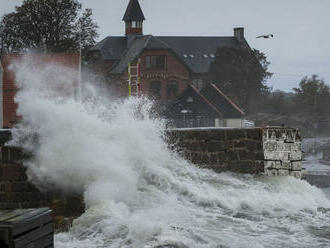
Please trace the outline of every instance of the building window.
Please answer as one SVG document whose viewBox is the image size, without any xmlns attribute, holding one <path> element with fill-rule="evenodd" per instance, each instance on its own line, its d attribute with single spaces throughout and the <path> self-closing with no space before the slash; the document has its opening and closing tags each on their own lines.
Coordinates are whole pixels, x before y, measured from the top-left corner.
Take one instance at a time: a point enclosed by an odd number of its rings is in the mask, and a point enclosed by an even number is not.
<svg viewBox="0 0 330 248">
<path fill-rule="evenodd" d="M 170 81 L 168 82 L 167 83 L 167 97 L 169 98 L 173 98 L 177 96 L 178 92 L 178 83 L 175 81 Z"/>
<path fill-rule="evenodd" d="M 149 94 L 154 97 L 158 99 L 162 98 L 161 97 L 161 82 L 159 81 L 152 81 L 151 83 L 150 81 L 149 90 Z"/>
<path fill-rule="evenodd" d="M 163 56 L 146 56 L 146 69 L 166 69 L 166 56 L 162 55 Z"/>
<path fill-rule="evenodd" d="M 132 28 L 137 28 L 137 22 L 136 21 L 132 21 Z"/>
</svg>

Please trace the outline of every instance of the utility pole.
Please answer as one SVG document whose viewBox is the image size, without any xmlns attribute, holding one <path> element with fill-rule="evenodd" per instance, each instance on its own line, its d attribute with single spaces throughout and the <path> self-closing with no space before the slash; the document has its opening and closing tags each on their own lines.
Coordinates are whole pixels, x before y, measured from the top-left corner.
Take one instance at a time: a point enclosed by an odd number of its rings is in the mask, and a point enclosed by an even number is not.
<svg viewBox="0 0 330 248">
<path fill-rule="evenodd" d="M 76 97 L 77 100 L 81 100 L 82 96 L 82 63 L 82 26 L 80 21 L 79 23 L 79 56 L 78 74 L 78 86 L 77 90 Z"/>
</svg>

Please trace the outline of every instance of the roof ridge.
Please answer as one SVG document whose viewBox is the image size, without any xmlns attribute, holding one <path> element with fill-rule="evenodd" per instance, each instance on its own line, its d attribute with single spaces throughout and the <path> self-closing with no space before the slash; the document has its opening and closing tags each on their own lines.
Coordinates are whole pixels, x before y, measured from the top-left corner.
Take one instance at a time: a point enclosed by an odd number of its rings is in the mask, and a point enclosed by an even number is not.
<svg viewBox="0 0 330 248">
<path fill-rule="evenodd" d="M 162 37 L 173 38 L 237 38 L 234 36 L 187 36 L 181 35 L 183 36 L 176 36 L 170 35 L 168 36 L 164 35 L 161 35 L 157 36 L 153 36 L 158 38 Z"/>
<path fill-rule="evenodd" d="M 145 35 L 147 36 L 147 40 L 146 40 L 144 45 L 143 48 L 144 50 L 146 48 L 149 42 L 153 36 L 151 35 Z"/>
<path fill-rule="evenodd" d="M 164 44 L 167 48 L 171 48 L 167 43 L 161 40 L 156 36 L 151 36 L 156 39 L 158 39 L 156 40 Z"/>
</svg>

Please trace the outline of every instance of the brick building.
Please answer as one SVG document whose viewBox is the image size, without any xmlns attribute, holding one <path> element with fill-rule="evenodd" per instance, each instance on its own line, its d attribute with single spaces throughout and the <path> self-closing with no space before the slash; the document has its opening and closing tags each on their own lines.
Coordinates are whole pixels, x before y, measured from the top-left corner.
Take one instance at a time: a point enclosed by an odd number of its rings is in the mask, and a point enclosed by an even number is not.
<svg viewBox="0 0 330 248">
<path fill-rule="evenodd" d="M 71 89 L 73 94 L 77 89 L 78 80 L 79 74 L 79 54 L 32 54 L 28 55 L 18 54 L 9 54 L 3 56 L 1 59 L 2 74 L 0 68 L 0 81 L 1 85 L 0 87 L 2 91 L 1 98 L 2 96 L 0 110 L 1 116 L 0 114 L 1 127 L 12 128 L 20 119 L 16 112 L 18 106 L 15 100 L 15 96 L 18 89 L 15 80 L 15 76 L 14 72 L 10 69 L 10 65 L 14 63 L 22 61 L 23 58 L 29 56 L 29 62 L 39 69 L 42 70 L 45 65 L 55 64 L 69 68 L 77 72 L 76 80 L 73 82 L 68 82 L 68 86 L 70 83 L 73 87 L 67 87 Z M 53 79 L 49 78 L 53 75 L 47 75 L 47 78 L 45 78 L 45 84 L 50 82 Z M 64 92 L 67 94 L 69 92 Z"/>
<path fill-rule="evenodd" d="M 200 90 L 207 84 L 206 79 L 211 64 L 215 58 L 217 49 L 223 47 L 244 48 L 251 49 L 244 37 L 244 28 L 234 28 L 234 35 L 229 37 L 217 37 L 169 36 L 156 36 L 143 34 L 143 25 L 145 17 L 139 4 L 138 0 L 130 0 L 124 16 L 122 20 L 125 22 L 125 36 L 109 36 L 98 43 L 88 51 L 86 62 L 90 71 L 93 71 L 97 78 L 95 81 L 101 82 L 122 96 L 128 96 L 129 65 L 136 65 L 139 63 L 140 78 L 139 83 L 140 94 L 145 95 L 152 96 L 158 100 L 164 108 L 183 93 L 188 86 L 194 86 L 195 89 Z"/>
<path fill-rule="evenodd" d="M 217 127 L 236 127 L 240 128 L 244 126 L 244 121 L 242 117 L 246 114 L 215 85 L 210 83 L 206 85 L 200 90 L 193 86 L 188 86 L 181 95 L 166 108 L 165 115 L 171 122 L 171 126 L 179 128 L 204 127 L 216 126 Z"/>
<path fill-rule="evenodd" d="M 88 51 L 87 62 L 94 71 L 103 79 L 111 82 L 111 84 L 122 84 L 127 83 L 128 78 L 127 71 L 129 63 L 134 64 L 141 60 L 141 81 L 142 93 L 146 94 L 151 93 L 155 94 L 162 99 L 168 99 L 180 94 L 190 83 L 197 88 L 201 88 L 205 82 L 205 76 L 209 69 L 210 65 L 215 57 L 216 49 L 223 47 L 249 47 L 244 37 L 244 28 L 234 28 L 234 36 L 228 37 L 209 37 L 163 36 L 143 35 L 143 24 L 145 18 L 140 6 L 138 0 L 130 0 L 126 11 L 123 18 L 125 25 L 125 36 L 108 36 Z"/>
</svg>

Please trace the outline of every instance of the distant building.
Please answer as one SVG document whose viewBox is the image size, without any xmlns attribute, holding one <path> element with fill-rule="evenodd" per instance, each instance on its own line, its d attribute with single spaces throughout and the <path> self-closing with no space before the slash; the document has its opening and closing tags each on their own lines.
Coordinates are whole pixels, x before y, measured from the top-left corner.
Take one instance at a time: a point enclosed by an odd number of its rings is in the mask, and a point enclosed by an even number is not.
<svg viewBox="0 0 330 248">
<path fill-rule="evenodd" d="M 98 79 L 104 81 L 109 87 L 113 87 L 122 92 L 122 95 L 128 94 L 128 70 L 129 64 L 136 65 L 140 60 L 140 85 L 141 93 L 145 95 L 151 95 L 160 100 L 172 100 L 178 97 L 190 84 L 200 90 L 205 84 L 205 79 L 218 48 L 227 47 L 242 48 L 240 47 L 250 48 L 244 37 L 244 28 L 234 28 L 234 36 L 226 37 L 208 37 L 202 36 L 198 37 L 188 36 L 156 36 L 143 34 L 143 24 L 145 18 L 140 6 L 138 0 L 130 0 L 126 11 L 123 18 L 125 25 L 125 36 L 111 36 L 107 37 L 90 49 L 87 56 L 87 63 L 91 69 L 98 75 Z"/>
<path fill-rule="evenodd" d="M 239 128 L 244 127 L 244 112 L 222 92 L 213 84 L 207 84 L 200 90 L 199 90 L 193 86 L 188 86 L 184 92 L 166 109 L 165 116 L 172 121 L 170 125 L 173 127 L 181 128 L 202 127 L 234 127 Z"/>
<path fill-rule="evenodd" d="M 236 105 L 215 86 L 206 82 L 211 63 L 214 61 L 216 53 L 219 48 L 226 47 L 250 49 L 244 35 L 244 27 L 234 28 L 234 35 L 229 37 L 219 36 L 215 37 L 175 36 L 156 36 L 143 34 L 143 25 L 145 17 L 138 0 L 130 0 L 123 18 L 125 25 L 125 36 L 109 36 L 98 43 L 88 51 L 86 61 L 87 66 L 96 76 L 96 81 L 101 82 L 115 92 L 122 96 L 128 96 L 130 91 L 134 96 L 134 92 L 157 99 L 160 106 L 159 110 L 172 120 L 172 124 L 177 127 L 220 126 L 242 127 L 244 112 Z M 130 81 L 132 85 L 130 90 L 128 86 Z"/>
<path fill-rule="evenodd" d="M 19 54 L 9 54 L 3 56 L 0 63 L 3 69 L 3 74 L 0 73 L 0 80 L 2 92 L 1 96 L 2 100 L 1 103 L 2 107 L 0 112 L 1 114 L 2 123 L 1 127 L 8 128 L 12 128 L 20 119 L 16 112 L 18 106 L 15 100 L 15 96 L 18 89 L 15 79 L 15 74 L 10 68 L 11 64 L 22 61 L 24 56 L 29 56 L 30 60 L 29 61 L 42 70 L 44 66 L 50 63 L 57 64 L 73 70 L 77 71 L 76 78 L 73 82 L 68 82 L 68 85 L 71 84 L 70 90 L 70 94 L 75 94 L 77 90 L 77 86 L 79 78 L 79 54 L 31 54 L 27 55 Z M 48 78 L 45 78 L 45 84 L 49 83 L 49 75 Z M 69 94 L 66 91 L 65 94 Z"/>
</svg>

